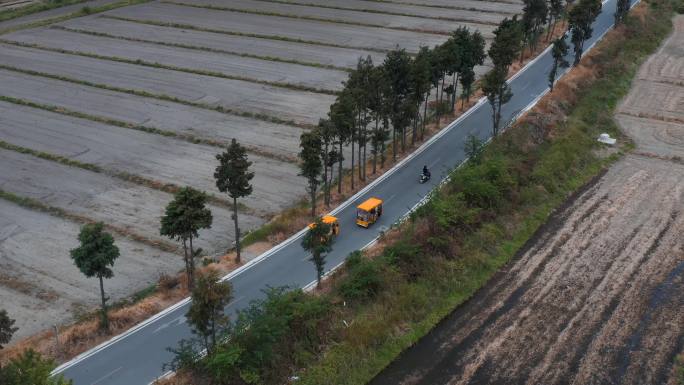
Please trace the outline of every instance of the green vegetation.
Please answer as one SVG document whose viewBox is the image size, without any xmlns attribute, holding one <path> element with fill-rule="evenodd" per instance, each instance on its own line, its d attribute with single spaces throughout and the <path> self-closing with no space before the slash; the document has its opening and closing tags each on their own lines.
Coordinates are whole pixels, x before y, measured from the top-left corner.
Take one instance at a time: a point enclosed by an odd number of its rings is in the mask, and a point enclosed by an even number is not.
<svg viewBox="0 0 684 385">
<path fill-rule="evenodd" d="M 559 103 L 564 110 L 548 124 L 544 135 L 533 137 L 531 124 L 522 122 L 495 138 L 479 156 L 479 160 L 454 171 L 449 181 L 396 231 L 387 235 L 388 245 L 382 254 L 371 259 L 354 252 L 342 271 L 331 279 L 329 291 L 307 296 L 299 291 L 269 293 L 267 300 L 256 303 L 239 318 L 249 321 L 229 334 L 230 344 L 221 345 L 216 353 L 183 368 L 221 384 L 239 380 L 252 384 L 281 384 L 292 374 L 298 374 L 300 384 L 365 384 L 401 352 L 422 337 L 439 321 L 486 283 L 491 276 L 510 260 L 569 195 L 601 173 L 619 154 L 601 159 L 595 138 L 604 130 L 617 135 L 618 130 L 612 115 L 617 103 L 629 91 L 630 82 L 643 60 L 656 49 L 671 28 L 671 9 L 667 0 L 651 0 L 657 6 L 641 17 L 627 17 L 621 32 L 610 35 L 612 39 L 597 46 L 592 62 L 597 77 L 583 80 L 577 86 L 578 94 Z M 295 303 L 298 309 L 318 309 L 322 311 L 292 312 Z M 243 338 L 243 333 L 254 338 Z"/>
<path fill-rule="evenodd" d="M 266 56 L 246 53 L 208 47 L 191 45 L 181 43 L 169 42 L 122 36 L 76 28 L 72 28 L 59 25 L 50 26 L 50 28 L 76 33 L 120 40 L 154 44 L 162 46 L 174 47 L 209 52 L 218 53 L 241 57 L 292 64 L 342 71 L 351 71 L 345 67 L 341 67 L 331 64 L 325 64 L 298 60 L 274 56 Z"/>
<path fill-rule="evenodd" d="M 186 317 L 194 333 L 199 335 L 207 352 L 212 352 L 220 336 L 224 335 L 229 325 L 229 319 L 224 313 L 224 308 L 229 304 L 233 297 L 232 292 L 232 285 L 227 281 L 221 282 L 217 272 L 211 270 L 206 273 L 199 276 L 197 280 L 197 284 L 191 294 L 191 302 Z"/>
<path fill-rule="evenodd" d="M 71 257 L 78 268 L 87 278 L 97 277 L 99 281 L 101 300 L 101 318 L 100 327 L 107 332 L 109 331 L 109 325 L 106 302 L 110 299 L 105 294 L 103 282 L 103 278 L 112 278 L 114 274 L 110 267 L 113 267 L 115 261 L 120 255 L 118 247 L 114 243 L 114 239 L 111 234 L 104 231 L 104 224 L 100 223 L 87 224 L 82 227 L 78 237 L 80 244 L 78 247 L 70 251 Z"/>
<path fill-rule="evenodd" d="M 37 44 L 24 43 L 10 40 L 0 39 L 1 43 L 59 53 L 63 54 L 74 55 L 135 65 L 182 72 L 225 79 L 243 81 L 275 87 L 331 95 L 337 95 L 336 91 L 282 82 L 278 82 L 263 80 L 241 76 L 237 76 L 215 71 L 196 69 L 164 64 L 156 62 L 151 62 L 144 60 L 102 55 L 86 52 L 47 47 Z"/>
<path fill-rule="evenodd" d="M 131 22 L 167 27 L 223 34 L 233 36 L 239 36 L 264 39 L 290 42 L 339 48 L 355 49 L 383 53 L 389 52 L 387 50 L 368 47 L 329 43 L 319 41 L 293 38 L 277 35 L 272 35 L 248 33 L 244 33 L 235 31 L 198 27 L 193 25 L 187 24 L 164 22 L 153 20 L 147 20 L 108 15 L 102 17 Z"/>
<path fill-rule="evenodd" d="M 0 64 L 0 69 L 6 70 L 63 81 L 86 86 L 151 98 L 178 103 L 186 105 L 238 116 L 260 120 L 278 124 L 283 124 L 308 129 L 314 126 L 304 123 L 300 123 L 290 120 L 286 120 L 264 114 L 232 109 L 207 103 L 195 102 L 164 94 L 157 94 L 139 89 L 130 89 L 113 86 L 101 83 L 97 83 L 55 74 L 36 71 Z"/>
<path fill-rule="evenodd" d="M 335 237 L 331 235 L 332 229 L 330 224 L 324 223 L 320 217 L 315 219 L 312 225 L 302 239 L 301 245 L 303 249 L 311 254 L 310 261 L 314 264 L 317 275 L 317 288 L 320 288 L 323 275 L 325 271 L 325 257 L 332 249 L 332 244 L 334 243 Z"/>
<path fill-rule="evenodd" d="M 187 286 L 189 290 L 193 290 L 194 286 L 195 264 L 195 260 L 202 255 L 202 248 L 195 249 L 193 245 L 193 240 L 199 236 L 199 230 L 203 229 L 210 228 L 213 220 L 211 212 L 206 206 L 208 198 L 207 194 L 189 187 L 183 187 L 174 195 L 174 199 L 167 205 L 164 215 L 161 219 L 160 234 L 174 240 L 181 241 L 184 253 L 183 255 L 187 280 Z"/>
<path fill-rule="evenodd" d="M 593 32 L 592 25 L 596 18 L 601 13 L 602 5 L 600 0 L 580 0 L 576 5 L 572 7 L 568 15 L 568 21 L 575 55 L 573 65 L 577 65 L 582 57 L 585 41 L 591 38 Z"/>
<path fill-rule="evenodd" d="M 191 4 L 166 0 L 162 0 L 163 3 L 172 4 L 187 7 L 199 8 L 213 10 L 250 14 L 266 16 L 272 16 L 314 21 L 329 23 L 341 24 L 364 27 L 390 29 L 395 30 L 436 34 L 442 35 L 447 34 L 440 31 L 426 30 L 402 27 L 388 26 L 383 24 L 379 24 L 338 19 L 334 19 L 323 17 L 311 16 L 287 13 L 269 11 L 265 11 L 254 9 L 248 9 L 220 6 L 204 4 Z"/>
<path fill-rule="evenodd" d="M 19 328 L 14 327 L 15 320 L 10 318 L 7 313 L 5 309 L 0 309 L 0 350 L 4 349 L 3 348 L 3 344 L 7 344 L 11 339 L 13 335 Z"/>
<path fill-rule="evenodd" d="M 4 385 L 72 385 L 71 380 L 65 380 L 62 375 L 51 377 L 50 374 L 56 364 L 52 360 L 44 359 L 37 353 L 32 350 L 29 350 L 24 352 L 19 356 L 10 360 L 9 364 L 0 368 L 0 382 Z"/>
</svg>

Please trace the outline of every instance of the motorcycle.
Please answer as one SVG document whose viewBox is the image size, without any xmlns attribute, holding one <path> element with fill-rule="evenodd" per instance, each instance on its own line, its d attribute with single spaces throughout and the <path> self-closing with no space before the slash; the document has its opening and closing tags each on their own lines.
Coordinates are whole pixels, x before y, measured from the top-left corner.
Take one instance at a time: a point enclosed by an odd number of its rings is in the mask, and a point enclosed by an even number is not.
<svg viewBox="0 0 684 385">
<path fill-rule="evenodd" d="M 430 180 L 431 175 L 429 173 L 427 174 L 421 173 L 419 180 L 419 183 L 422 184 L 423 184 Z"/>
</svg>

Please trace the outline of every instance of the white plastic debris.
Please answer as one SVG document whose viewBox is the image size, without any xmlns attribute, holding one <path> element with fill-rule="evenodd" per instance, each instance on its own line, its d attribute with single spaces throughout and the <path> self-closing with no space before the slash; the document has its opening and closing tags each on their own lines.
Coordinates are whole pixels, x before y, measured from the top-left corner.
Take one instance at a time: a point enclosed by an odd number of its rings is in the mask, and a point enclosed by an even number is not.
<svg viewBox="0 0 684 385">
<path fill-rule="evenodd" d="M 607 133 L 603 133 L 599 135 L 598 141 L 605 144 L 612 145 L 616 143 L 616 139 L 615 138 L 611 138 L 609 134 Z"/>
</svg>

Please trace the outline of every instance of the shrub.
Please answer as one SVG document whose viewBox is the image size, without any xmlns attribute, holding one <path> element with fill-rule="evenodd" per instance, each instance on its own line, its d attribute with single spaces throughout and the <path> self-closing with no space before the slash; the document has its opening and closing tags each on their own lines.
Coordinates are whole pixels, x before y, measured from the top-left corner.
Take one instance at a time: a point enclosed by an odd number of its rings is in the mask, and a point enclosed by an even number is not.
<svg viewBox="0 0 684 385">
<path fill-rule="evenodd" d="M 344 279 L 339 288 L 339 292 L 346 301 L 363 301 L 374 298 L 381 290 L 383 285 L 382 268 L 378 261 L 364 258 L 357 252 L 350 254 L 347 260 L 347 268 L 348 276 Z"/>
</svg>

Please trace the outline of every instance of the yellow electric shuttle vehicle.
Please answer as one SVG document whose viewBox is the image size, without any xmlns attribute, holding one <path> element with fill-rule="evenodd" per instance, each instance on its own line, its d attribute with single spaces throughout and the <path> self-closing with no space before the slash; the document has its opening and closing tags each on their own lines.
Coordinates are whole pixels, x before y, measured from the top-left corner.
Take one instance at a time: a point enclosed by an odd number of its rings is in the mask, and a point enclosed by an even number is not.
<svg viewBox="0 0 684 385">
<path fill-rule="evenodd" d="M 335 236 L 339 235 L 340 229 L 339 223 L 337 218 L 331 215 L 326 215 L 321 218 L 321 219 L 323 223 L 330 225 L 330 234 L 328 235 Z M 311 229 L 315 228 L 315 223 L 311 223 L 307 226 Z"/>
<path fill-rule="evenodd" d="M 383 200 L 375 197 L 372 197 L 367 200 L 361 204 L 357 206 L 356 224 L 365 228 L 367 228 L 378 220 L 382 213 L 383 207 L 382 209 Z"/>
</svg>

